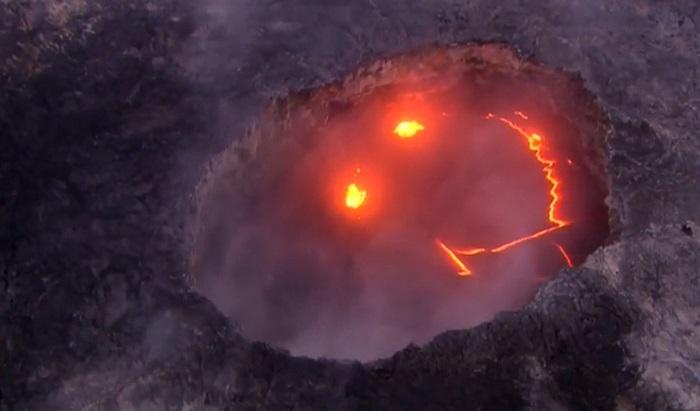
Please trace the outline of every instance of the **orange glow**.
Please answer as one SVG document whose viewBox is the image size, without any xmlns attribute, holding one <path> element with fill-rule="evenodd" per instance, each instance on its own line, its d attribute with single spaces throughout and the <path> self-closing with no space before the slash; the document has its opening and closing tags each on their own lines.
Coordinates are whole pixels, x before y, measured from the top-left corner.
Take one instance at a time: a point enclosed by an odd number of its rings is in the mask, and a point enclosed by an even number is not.
<svg viewBox="0 0 700 411">
<path fill-rule="evenodd" d="M 467 266 L 464 259 L 482 254 L 497 254 L 532 240 L 538 239 L 570 225 L 560 214 L 559 206 L 562 200 L 560 189 L 562 182 L 555 172 L 556 160 L 548 155 L 545 137 L 516 123 L 515 118 L 524 121 L 529 121 L 529 117 L 521 111 L 514 111 L 512 119 L 505 117 L 499 117 L 492 113 L 488 113 L 484 118 L 488 120 L 497 120 L 513 131 L 525 140 L 529 151 L 540 165 L 545 179 L 549 186 L 548 193 L 549 201 L 545 214 L 548 222 L 548 226 L 528 235 L 516 238 L 499 245 L 464 248 L 451 248 L 439 239 L 435 239 L 436 243 L 449 259 L 451 263 L 457 270 L 457 274 L 461 276 L 468 276 L 473 273 Z M 365 202 L 367 194 L 367 188 L 359 185 L 356 179 L 361 171 L 358 167 L 353 178 L 356 181 L 346 186 L 345 207 L 355 210 L 367 206 Z M 410 139 L 425 130 L 425 126 L 414 119 L 398 122 L 393 131 L 400 139 Z M 563 248 L 557 244 L 557 247 L 569 266 L 572 266 L 571 259 Z M 417 100 L 411 99 L 412 104 Z M 414 111 L 415 107 L 410 110 Z"/>
<path fill-rule="evenodd" d="M 406 139 L 412 138 L 418 133 L 426 129 L 421 123 L 414 121 L 403 121 L 398 123 L 394 130 L 394 132 L 399 138 Z"/>
<path fill-rule="evenodd" d="M 494 253 L 498 253 L 506 250 L 510 248 L 523 243 L 527 241 L 539 238 L 564 227 L 565 226 L 555 226 L 547 228 L 530 235 L 523 237 L 517 239 L 507 243 L 491 249 L 490 252 Z"/>
<path fill-rule="evenodd" d="M 562 182 L 555 175 L 554 168 L 556 164 L 555 160 L 545 155 L 544 140 L 543 136 L 533 132 L 529 132 L 508 118 L 498 117 L 489 112 L 484 118 L 488 120 L 496 119 L 503 123 L 527 141 L 529 150 L 533 153 L 535 158 L 543 167 L 544 176 L 550 186 L 549 194 L 550 200 L 547 210 L 547 219 L 552 224 L 548 227 L 529 235 L 518 238 L 498 246 L 489 249 L 483 248 L 451 249 L 439 240 L 437 240 L 441 248 L 450 258 L 455 266 L 459 269 L 458 274 L 463 276 L 463 272 L 471 273 L 457 255 L 472 256 L 483 253 L 499 253 L 521 244 L 545 236 L 571 224 L 559 216 L 557 207 L 562 199 L 559 189 Z M 564 249 L 557 243 L 557 247 L 569 266 L 573 266 L 570 258 Z M 515 111 L 515 116 L 527 121 L 529 117 L 521 112 Z"/>
<path fill-rule="evenodd" d="M 453 250 L 455 254 L 463 255 L 466 256 L 470 256 L 477 255 L 483 253 L 487 251 L 487 249 L 483 248 L 471 248 L 467 249 L 455 249 Z"/>
<path fill-rule="evenodd" d="M 549 193 L 551 200 L 548 209 L 548 218 L 551 223 L 559 227 L 565 226 L 569 224 L 560 218 L 556 216 L 556 207 L 559 202 L 561 197 L 558 191 L 560 183 L 554 175 L 554 166 L 557 164 L 555 160 L 545 157 L 543 151 L 543 140 L 542 136 L 536 133 L 528 133 L 523 129 L 507 118 L 501 117 L 498 119 L 527 140 L 529 148 L 535 155 L 536 160 L 543 165 L 543 169 L 545 176 L 551 187 Z M 489 114 L 489 118 L 494 118 L 493 114 Z"/>
<path fill-rule="evenodd" d="M 557 248 L 569 267 L 573 267 L 574 266 L 571 258 L 566 251 L 560 244 L 554 243 L 554 244 Z"/>
<path fill-rule="evenodd" d="M 367 194 L 366 190 L 361 189 L 357 184 L 353 183 L 348 186 L 346 191 L 345 204 L 347 208 L 356 209 L 362 206 L 365 201 Z"/>
<path fill-rule="evenodd" d="M 460 260 L 452 249 L 451 249 L 440 240 L 436 240 L 437 245 L 443 250 L 450 260 L 455 266 L 458 269 L 457 274 L 461 276 L 468 276 L 472 274 L 471 270 L 468 269 L 464 263 Z"/>
</svg>

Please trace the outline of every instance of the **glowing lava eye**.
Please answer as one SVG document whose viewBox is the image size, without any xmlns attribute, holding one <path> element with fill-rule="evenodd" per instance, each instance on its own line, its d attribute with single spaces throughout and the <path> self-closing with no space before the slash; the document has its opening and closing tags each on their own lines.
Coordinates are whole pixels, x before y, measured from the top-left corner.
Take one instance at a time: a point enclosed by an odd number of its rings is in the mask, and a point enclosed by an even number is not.
<svg viewBox="0 0 700 411">
<path fill-rule="evenodd" d="M 356 209 L 362 206 L 365 200 L 367 194 L 366 190 L 361 189 L 359 186 L 353 183 L 353 184 L 348 185 L 346 192 L 345 203 L 347 207 L 352 209 Z"/>
<path fill-rule="evenodd" d="M 414 137 L 418 133 L 426 129 L 421 123 L 414 121 L 403 121 L 398 123 L 394 130 L 394 132 L 399 138 L 406 139 Z"/>
</svg>

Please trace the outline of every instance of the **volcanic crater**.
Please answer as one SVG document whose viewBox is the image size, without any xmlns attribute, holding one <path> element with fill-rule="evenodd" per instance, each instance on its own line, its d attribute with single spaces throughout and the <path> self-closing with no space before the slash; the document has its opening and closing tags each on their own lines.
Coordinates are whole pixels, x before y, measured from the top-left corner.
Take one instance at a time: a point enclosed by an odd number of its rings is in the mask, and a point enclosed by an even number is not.
<svg viewBox="0 0 700 411">
<path fill-rule="evenodd" d="M 430 48 L 367 64 L 339 82 L 274 100 L 247 135 L 222 154 L 200 186 L 195 207 L 195 242 L 191 262 L 197 290 L 212 300 L 247 336 L 289 349 L 293 354 L 369 360 L 388 355 L 410 343 L 424 343 L 443 330 L 472 326 L 492 318 L 499 311 L 517 309 L 531 299 L 538 287 L 562 269 L 580 263 L 608 237 L 607 182 L 605 171 L 605 139 L 609 130 L 606 119 L 578 78 L 518 58 L 509 48 L 498 45 L 469 45 Z"/>
</svg>

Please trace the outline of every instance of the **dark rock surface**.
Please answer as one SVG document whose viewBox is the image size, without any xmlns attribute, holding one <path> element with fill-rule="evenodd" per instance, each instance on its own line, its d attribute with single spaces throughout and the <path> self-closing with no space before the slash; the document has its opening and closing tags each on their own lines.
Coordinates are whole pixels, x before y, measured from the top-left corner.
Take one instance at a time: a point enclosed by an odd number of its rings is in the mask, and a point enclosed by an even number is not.
<svg viewBox="0 0 700 411">
<path fill-rule="evenodd" d="M 695 0 L 664 2 L 651 0 L 510 2 L 474 1 L 206 1 L 4 1 L 0 2 L 0 256 L 2 297 L 0 301 L 0 409 L 569 409 L 700 409 L 700 138 L 700 7 Z M 526 57 L 580 76 L 612 120 L 608 173 L 611 179 L 614 239 L 590 257 L 583 267 L 566 271 L 542 288 L 531 305 L 473 329 L 443 333 L 425 347 L 409 347 L 390 358 L 370 364 L 299 359 L 273 348 L 243 339 L 209 302 L 189 291 L 187 269 L 191 196 L 210 159 L 243 133 L 267 98 L 331 81 L 372 59 L 428 45 L 475 41 L 507 43 Z"/>
</svg>

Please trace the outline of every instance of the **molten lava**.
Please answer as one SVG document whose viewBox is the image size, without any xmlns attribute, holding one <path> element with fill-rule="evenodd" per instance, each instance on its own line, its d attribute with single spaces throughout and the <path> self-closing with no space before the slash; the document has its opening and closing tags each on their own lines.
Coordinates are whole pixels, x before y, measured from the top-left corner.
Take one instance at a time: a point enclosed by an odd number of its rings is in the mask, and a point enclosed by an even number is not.
<svg viewBox="0 0 700 411">
<path fill-rule="evenodd" d="M 468 256 L 478 255 L 487 251 L 485 248 L 471 248 L 467 249 L 453 249 L 454 253 L 461 255 Z"/>
<path fill-rule="evenodd" d="M 346 207 L 353 209 L 357 209 L 362 206 L 365 201 L 368 191 L 361 189 L 357 184 L 353 183 L 348 185 L 346 192 L 345 203 Z"/>
<path fill-rule="evenodd" d="M 559 216 L 557 206 L 561 200 L 561 196 L 558 190 L 561 184 L 560 180 L 555 176 L 554 168 L 556 164 L 555 160 L 545 156 L 544 152 L 543 137 L 536 133 L 529 133 L 510 119 L 503 117 L 498 117 L 497 119 L 513 130 L 527 141 L 529 150 L 533 153 L 535 158 L 543 167 L 545 178 L 550 186 L 549 194 L 550 200 L 547 212 L 547 219 L 552 224 L 548 227 L 526 236 L 521 237 L 489 249 L 483 247 L 464 249 L 451 249 L 438 239 L 438 245 L 448 256 L 457 269 L 460 276 L 465 272 L 470 272 L 462 260 L 456 255 L 472 256 L 487 252 L 492 253 L 500 253 L 520 244 L 539 238 L 565 227 L 570 224 Z M 557 244 L 557 248 L 564 258 L 568 266 L 572 267 L 573 263 L 564 248 Z M 517 110 L 514 115 L 524 120 L 528 120 L 528 116 Z M 489 113 L 486 117 L 487 121 L 497 118 L 494 114 Z"/>
<path fill-rule="evenodd" d="M 559 251 L 562 256 L 569 267 L 573 267 L 573 263 L 571 258 L 566 251 L 560 244 L 554 243 L 554 244 Z"/>
<path fill-rule="evenodd" d="M 536 160 L 543 165 L 543 169 L 545 176 L 551 187 L 549 193 L 551 200 L 548 209 L 548 218 L 551 223 L 559 227 L 563 227 L 569 224 L 556 216 L 557 212 L 556 207 L 560 200 L 560 195 L 558 192 L 558 188 L 561 183 L 554 175 L 554 167 L 556 163 L 555 159 L 546 158 L 543 153 L 543 137 L 536 133 L 527 133 L 524 129 L 517 125 L 512 121 L 503 117 L 498 119 L 527 140 L 530 149 L 535 155 Z M 495 118 L 494 114 L 488 114 L 487 119 Z"/>
<path fill-rule="evenodd" d="M 534 132 L 529 132 L 509 118 L 503 117 L 497 117 L 490 112 L 484 119 L 499 121 L 525 140 L 528 148 L 538 163 L 541 164 L 545 179 L 550 187 L 548 194 L 550 199 L 546 213 L 549 226 L 533 233 L 501 244 L 490 247 L 452 248 L 439 239 L 436 239 L 436 243 L 440 250 L 445 253 L 451 263 L 457 270 L 457 274 L 461 276 L 468 276 L 472 273 L 462 258 L 487 253 L 496 254 L 532 240 L 540 238 L 568 226 L 569 222 L 559 215 L 560 193 L 561 180 L 555 173 L 556 160 L 547 156 L 544 144 L 545 140 L 543 136 Z M 347 185 L 345 203 L 348 208 L 356 209 L 362 206 L 366 198 L 367 192 L 355 183 Z M 400 139 L 410 139 L 426 129 L 420 122 L 412 121 L 402 121 L 396 125 L 394 132 Z M 568 266 L 573 266 L 573 262 L 564 248 L 560 244 L 555 244 Z M 514 115 L 522 120 L 527 121 L 530 117 L 517 110 Z M 361 171 L 357 168 L 356 175 Z"/>
<path fill-rule="evenodd" d="M 414 121 L 403 121 L 398 123 L 394 130 L 394 132 L 399 138 L 406 139 L 412 138 L 418 133 L 425 130 L 425 127 L 421 123 Z"/>
<path fill-rule="evenodd" d="M 461 276 L 468 276 L 472 274 L 471 270 L 469 270 L 463 262 L 457 257 L 456 253 L 441 241 L 440 240 L 436 240 L 437 245 L 442 249 L 449 258 L 452 263 L 459 269 L 457 274 Z"/>
</svg>

